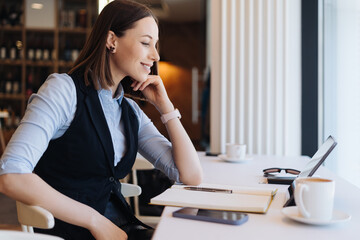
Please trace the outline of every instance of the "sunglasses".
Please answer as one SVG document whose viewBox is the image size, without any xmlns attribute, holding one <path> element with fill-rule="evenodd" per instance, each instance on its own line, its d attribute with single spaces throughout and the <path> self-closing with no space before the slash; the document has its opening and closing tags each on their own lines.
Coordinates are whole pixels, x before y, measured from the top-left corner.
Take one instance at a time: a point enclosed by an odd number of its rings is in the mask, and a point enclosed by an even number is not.
<svg viewBox="0 0 360 240">
<path fill-rule="evenodd" d="M 281 171 L 285 171 L 287 173 L 295 175 L 299 175 L 300 173 L 300 171 L 295 169 L 285 168 L 268 168 L 263 170 L 264 174 L 269 175 L 271 175 L 275 173 L 280 173 Z"/>
</svg>

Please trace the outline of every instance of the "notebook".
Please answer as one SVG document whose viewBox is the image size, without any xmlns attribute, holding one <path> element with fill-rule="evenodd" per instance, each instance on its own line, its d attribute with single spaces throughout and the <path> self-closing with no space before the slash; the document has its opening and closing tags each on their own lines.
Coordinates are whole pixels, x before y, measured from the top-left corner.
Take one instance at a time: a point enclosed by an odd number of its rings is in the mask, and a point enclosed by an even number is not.
<svg viewBox="0 0 360 240">
<path fill-rule="evenodd" d="M 150 204 L 159 205 L 185 207 L 189 207 L 205 209 L 220 210 L 236 211 L 260 213 L 266 213 L 271 203 L 273 198 L 277 191 L 277 188 L 251 187 L 232 186 L 228 185 L 206 184 L 204 183 L 198 186 L 178 185 L 174 185 L 159 195 L 151 199 Z M 186 188 L 201 189 L 208 189 L 206 190 L 190 190 Z M 212 192 L 208 190 L 219 190 Z"/>
<path fill-rule="evenodd" d="M 309 177 L 313 176 L 313 175 L 335 147 L 337 143 L 333 137 L 329 136 L 327 139 L 320 147 L 307 164 L 304 169 L 300 172 L 299 177 Z M 285 203 L 284 207 L 290 206 L 294 206 L 295 205 L 294 196 L 293 194 L 295 186 L 295 182 L 293 181 L 290 185 L 288 189 L 290 196 L 289 200 Z"/>
</svg>

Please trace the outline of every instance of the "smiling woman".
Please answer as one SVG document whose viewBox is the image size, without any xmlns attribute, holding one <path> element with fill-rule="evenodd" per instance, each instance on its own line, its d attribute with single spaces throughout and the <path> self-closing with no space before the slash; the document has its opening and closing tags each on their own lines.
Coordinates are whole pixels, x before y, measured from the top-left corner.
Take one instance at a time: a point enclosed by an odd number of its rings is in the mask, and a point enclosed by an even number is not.
<svg viewBox="0 0 360 240">
<path fill-rule="evenodd" d="M 0 191 L 17 200 L 27 204 L 40 206 L 51 212 L 55 217 L 55 228 L 43 232 L 69 239 L 127 239 L 150 239 L 153 231 L 134 216 L 121 193 L 121 185 L 117 179 L 124 178 L 131 170 L 138 152 L 172 180 L 193 185 L 199 184 L 202 179 L 202 171 L 197 153 L 180 121 L 180 116 L 168 96 L 161 78 L 150 71 L 159 59 L 156 44 L 158 40 L 158 30 L 156 18 L 148 8 L 133 1 L 119 0 L 109 3 L 101 12 L 83 49 L 71 70 L 66 74 L 51 74 L 36 94 L 31 95 L 25 115 L 2 156 L 0 164 Z M 132 89 L 141 92 L 163 117 L 170 141 L 160 134 L 151 121 L 134 101 L 124 97 L 123 80 L 130 80 Z"/>
<path fill-rule="evenodd" d="M 112 31 L 108 32 L 107 47 L 112 49 L 110 57 L 110 71 L 111 69 L 113 79 L 117 78 L 122 79 L 127 76 L 129 76 L 136 80 L 134 87 L 135 91 L 145 89 L 140 86 L 147 80 L 148 76 L 151 72 L 151 68 L 155 62 L 159 61 L 159 55 L 156 48 L 156 44 L 158 40 L 158 29 L 156 21 L 151 17 L 146 17 L 136 22 L 135 27 L 126 31 L 124 36 L 119 37 Z"/>
</svg>

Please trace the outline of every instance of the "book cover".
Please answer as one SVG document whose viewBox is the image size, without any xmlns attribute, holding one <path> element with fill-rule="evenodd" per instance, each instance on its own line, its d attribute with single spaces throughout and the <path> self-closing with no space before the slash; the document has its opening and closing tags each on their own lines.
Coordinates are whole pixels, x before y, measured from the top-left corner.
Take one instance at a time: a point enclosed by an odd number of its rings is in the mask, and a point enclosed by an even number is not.
<svg viewBox="0 0 360 240">
<path fill-rule="evenodd" d="M 238 211 L 260 213 L 266 213 L 277 190 L 276 188 L 242 187 L 238 186 L 220 185 L 208 184 L 202 184 L 198 186 L 189 186 L 191 187 L 213 189 L 216 191 L 186 190 L 187 185 L 175 185 L 165 191 L 159 195 L 151 199 L 150 204 L 170 206 L 189 207 L 207 209 L 221 210 Z M 223 190 L 230 190 L 230 192 L 226 192 Z"/>
</svg>

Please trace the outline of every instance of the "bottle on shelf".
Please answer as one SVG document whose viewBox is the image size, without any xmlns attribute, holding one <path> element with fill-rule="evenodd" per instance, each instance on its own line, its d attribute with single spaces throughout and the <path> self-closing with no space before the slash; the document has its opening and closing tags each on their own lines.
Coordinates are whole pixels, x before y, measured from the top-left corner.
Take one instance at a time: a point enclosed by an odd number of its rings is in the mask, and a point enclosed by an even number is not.
<svg viewBox="0 0 360 240">
<path fill-rule="evenodd" d="M 12 122 L 11 120 L 12 110 L 11 106 L 8 106 L 6 110 L 8 112 L 8 116 L 9 117 L 5 118 L 5 129 L 9 130 L 11 128 Z"/>
<path fill-rule="evenodd" d="M 64 54 L 64 58 L 62 58 L 66 61 L 71 61 L 71 50 L 70 41 L 67 39 L 66 38 L 65 45 Z"/>
<path fill-rule="evenodd" d="M 26 87 L 26 97 L 29 98 L 33 92 L 33 85 L 34 75 L 34 71 L 32 67 L 28 74 L 27 78 Z"/>
<path fill-rule="evenodd" d="M 35 43 L 35 60 L 38 61 L 42 60 L 43 54 L 43 44 L 42 39 L 41 37 L 37 37 Z"/>
<path fill-rule="evenodd" d="M 0 25 L 4 26 L 8 25 L 8 11 L 6 6 L 4 2 L 1 7 L 0 14 Z"/>
<path fill-rule="evenodd" d="M 7 57 L 7 48 L 4 40 L 1 44 L 0 49 L 0 58 L 1 60 L 5 60 Z"/>
<path fill-rule="evenodd" d="M 56 56 L 58 56 L 57 52 L 55 48 L 52 48 L 51 53 L 51 58 L 53 61 L 57 61 L 58 59 L 58 57 Z"/>
<path fill-rule="evenodd" d="M 67 16 L 68 20 L 68 27 L 70 28 L 74 28 L 76 23 L 76 15 L 74 10 L 68 10 Z"/>
<path fill-rule="evenodd" d="M 16 60 L 17 58 L 17 50 L 16 41 L 11 40 L 9 50 L 9 59 L 12 60 Z"/>
<path fill-rule="evenodd" d="M 53 39 L 51 36 L 46 36 L 45 38 L 44 36 L 43 42 L 44 40 L 43 49 L 43 60 L 46 61 L 50 61 L 52 58 L 52 53 L 53 49 L 52 45 Z M 53 60 L 55 60 L 54 58 Z"/>
<path fill-rule="evenodd" d="M 6 94 L 10 94 L 12 93 L 13 83 L 13 75 L 12 71 L 7 71 L 5 79 L 5 92 Z"/>
<path fill-rule="evenodd" d="M 6 113 L 6 108 L 3 107 L 3 105 L 0 105 L 0 112 L 5 113 Z M 0 118 L 0 126 L 4 126 L 5 124 L 5 120 L 4 122 L 5 118 Z"/>
<path fill-rule="evenodd" d="M 16 5 L 16 9 L 17 15 L 16 24 L 21 26 L 22 24 L 23 26 L 23 21 L 22 23 L 23 19 L 22 15 L 23 13 L 22 6 L 22 2 L 18 2 Z"/>
<path fill-rule="evenodd" d="M 21 40 L 17 40 L 15 44 L 16 46 L 17 54 L 17 58 L 19 59 L 23 59 L 23 42 Z"/>
<path fill-rule="evenodd" d="M 34 39 L 33 35 L 31 38 L 29 35 L 27 43 L 27 59 L 32 61 L 33 60 L 35 59 L 35 52 L 33 43 Z"/>
<path fill-rule="evenodd" d="M 6 81 L 3 79 L 1 79 L 0 82 L 0 93 L 5 93 L 5 85 Z M 0 71 L 0 76 L 6 76 L 3 74 L 5 74 L 3 70 Z"/>
<path fill-rule="evenodd" d="M 19 73 L 18 75 L 16 71 L 14 74 L 12 86 L 12 92 L 13 94 L 17 94 L 21 93 L 21 80 L 19 76 Z"/>
<path fill-rule="evenodd" d="M 49 61 L 50 59 L 50 53 L 49 49 L 45 48 L 43 51 L 43 60 L 45 61 Z"/>
<path fill-rule="evenodd" d="M 18 114 L 14 114 L 13 124 L 13 128 L 15 128 L 15 129 L 19 126 L 21 119 L 19 115 Z"/>
<path fill-rule="evenodd" d="M 14 2 L 10 7 L 9 9 L 8 16 L 8 21 L 12 27 L 13 26 L 19 25 L 20 19 L 20 12 L 18 12 L 18 10 Z"/>
<path fill-rule="evenodd" d="M 60 15 L 59 25 L 62 29 L 63 28 L 68 26 L 67 15 L 67 11 L 63 10 L 61 10 L 59 15 Z"/>
<path fill-rule="evenodd" d="M 77 27 L 86 28 L 87 24 L 87 13 L 86 9 L 81 9 L 79 10 L 78 11 L 76 17 L 76 25 Z"/>
<path fill-rule="evenodd" d="M 80 51 L 79 49 L 81 48 L 79 47 L 81 44 L 80 40 L 79 38 L 75 40 L 72 46 L 71 55 L 71 61 L 74 62 L 75 62 L 79 55 Z"/>
<path fill-rule="evenodd" d="M 5 130 L 11 130 L 17 128 L 20 123 L 20 117 L 18 113 L 16 113 L 16 110 L 10 105 L 6 106 L 8 107 L 1 107 L 0 110 L 2 112 L 6 112 L 8 115 L 8 117 L 0 119 L 2 127 L 3 125 Z"/>
</svg>

